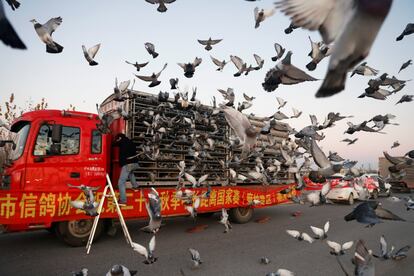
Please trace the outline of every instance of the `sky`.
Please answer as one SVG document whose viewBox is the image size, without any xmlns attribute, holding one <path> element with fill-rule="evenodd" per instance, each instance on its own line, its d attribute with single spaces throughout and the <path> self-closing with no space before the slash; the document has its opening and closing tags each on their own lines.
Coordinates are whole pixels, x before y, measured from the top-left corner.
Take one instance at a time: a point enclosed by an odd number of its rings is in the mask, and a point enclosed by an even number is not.
<svg viewBox="0 0 414 276">
<path fill-rule="evenodd" d="M 384 134 L 359 132 L 353 135 L 343 134 L 347 127 L 345 119 L 337 123 L 335 127 L 323 131 L 326 137 L 320 144 L 324 151 L 336 151 L 343 157 L 358 161 L 366 167 L 376 168 L 383 150 L 387 150 L 391 155 L 402 155 L 413 148 L 414 123 L 412 123 L 414 102 L 395 105 L 403 94 L 413 94 L 413 81 L 407 83 L 407 87 L 383 102 L 369 98 L 357 99 L 366 87 L 369 77 L 357 76 L 347 80 L 345 91 L 332 97 L 320 99 L 314 96 L 321 83 L 317 81 L 288 86 L 281 85 L 275 92 L 269 93 L 264 91 L 261 84 L 267 71 L 275 65 L 269 58 L 276 54 L 273 46 L 275 41 L 293 52 L 292 64 L 306 71 L 305 65 L 311 60 L 307 55 L 310 50 L 309 36 L 316 41 L 320 40 L 320 33 L 297 29 L 288 36 L 283 31 L 289 24 L 289 19 L 278 11 L 255 29 L 253 11 L 256 6 L 266 9 L 272 7 L 274 0 L 251 2 L 240 0 L 179 0 L 169 5 L 166 13 L 156 12 L 157 7 L 142 0 L 94 0 L 28 1 L 22 0 L 20 8 L 13 12 L 4 1 L 7 16 L 28 49 L 24 51 L 12 49 L 0 43 L 0 99 L 2 103 L 14 92 L 18 106 L 26 106 L 28 101 L 38 102 L 45 97 L 51 109 L 63 109 L 72 104 L 80 111 L 95 112 L 95 103 L 100 103 L 113 92 L 115 76 L 121 81 L 134 79 L 134 67 L 125 63 L 125 60 L 150 63 L 139 72 L 145 76 L 159 71 L 166 62 L 169 67 L 160 75 L 161 85 L 150 89 L 146 83 L 136 79 L 134 89 L 156 94 L 160 91 L 169 91 L 169 78 L 178 77 L 180 89 L 197 87 L 197 98 L 204 104 L 210 104 L 212 96 L 222 100 L 217 88 L 233 87 L 236 93 L 236 101 L 242 101 L 242 93 L 256 97 L 253 107 L 244 112 L 264 116 L 272 115 L 278 107 L 276 97 L 281 97 L 289 102 L 281 111 L 292 116 L 292 107 L 303 111 L 301 118 L 286 120 L 290 125 L 298 130 L 310 124 L 309 114 L 315 114 L 321 123 L 330 110 L 355 117 L 348 120 L 357 124 L 378 114 L 395 114 L 398 126 L 386 126 Z M 414 1 L 399 0 L 394 2 L 367 59 L 368 65 L 402 79 L 414 79 L 414 65 L 397 74 L 402 63 L 413 57 L 414 35 L 405 37 L 401 42 L 395 42 L 396 38 L 408 23 L 413 21 Z M 55 55 L 46 53 L 45 46 L 39 39 L 30 20 L 35 19 L 42 24 L 51 18 L 61 16 L 64 21 L 53 35 L 55 41 L 65 47 L 62 53 Z M 254 53 L 265 59 L 264 69 L 238 78 L 232 77 L 236 70 L 230 62 L 221 73 L 217 71 L 209 56 L 229 60 L 229 55 L 237 55 L 249 64 L 254 62 Z M 101 48 L 95 59 L 100 65 L 91 67 L 83 57 L 81 45 L 92 46 L 101 42 Z M 203 58 L 192 79 L 185 78 L 182 70 L 176 63 L 193 61 L 195 57 Z M 196 40 L 210 38 L 224 40 L 208 52 Z M 326 71 L 328 60 L 324 59 L 315 71 L 308 73 L 318 79 L 323 79 Z M 160 55 L 154 60 L 144 49 L 144 42 L 152 42 Z M 339 141 L 345 138 L 360 138 L 352 147 Z M 389 148 L 397 139 L 402 146 L 394 149 Z"/>
</svg>

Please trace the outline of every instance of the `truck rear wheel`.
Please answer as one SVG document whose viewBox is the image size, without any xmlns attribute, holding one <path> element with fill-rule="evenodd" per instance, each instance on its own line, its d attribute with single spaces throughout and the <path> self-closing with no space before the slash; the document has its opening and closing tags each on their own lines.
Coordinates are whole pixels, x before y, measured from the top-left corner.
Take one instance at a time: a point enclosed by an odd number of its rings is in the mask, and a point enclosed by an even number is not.
<svg viewBox="0 0 414 276">
<path fill-rule="evenodd" d="M 229 213 L 229 217 L 231 221 L 235 223 L 242 224 L 249 222 L 252 219 L 253 215 L 253 209 L 248 207 L 236 207 L 238 208 L 234 208 L 230 209 Z"/>
<path fill-rule="evenodd" d="M 69 245 L 75 247 L 83 246 L 87 243 L 92 227 L 94 219 L 90 219 L 88 220 L 80 220 L 64 221 L 59 223 L 56 228 L 56 232 L 59 238 Z M 95 234 L 94 241 L 98 239 L 101 235 L 103 231 L 103 225 L 102 221 L 99 221 L 97 227 Z"/>
</svg>

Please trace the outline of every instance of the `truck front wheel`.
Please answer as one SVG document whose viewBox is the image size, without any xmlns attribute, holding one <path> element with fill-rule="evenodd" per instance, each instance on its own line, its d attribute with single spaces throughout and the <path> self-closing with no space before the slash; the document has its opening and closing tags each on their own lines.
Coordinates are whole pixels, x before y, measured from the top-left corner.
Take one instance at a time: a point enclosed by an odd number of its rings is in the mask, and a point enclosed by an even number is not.
<svg viewBox="0 0 414 276">
<path fill-rule="evenodd" d="M 231 221 L 235 223 L 242 224 L 249 222 L 252 219 L 253 215 L 253 209 L 248 207 L 236 207 L 238 208 L 234 208 L 230 209 L 229 213 L 229 217 Z"/>
<path fill-rule="evenodd" d="M 67 244 L 74 247 L 84 246 L 87 243 L 92 227 L 94 219 L 90 219 L 88 220 L 75 220 L 59 222 L 56 228 L 56 232 L 59 238 L 60 238 Z M 102 221 L 99 221 L 97 227 L 94 238 L 94 241 L 98 239 L 101 235 L 103 231 L 103 225 Z"/>
</svg>

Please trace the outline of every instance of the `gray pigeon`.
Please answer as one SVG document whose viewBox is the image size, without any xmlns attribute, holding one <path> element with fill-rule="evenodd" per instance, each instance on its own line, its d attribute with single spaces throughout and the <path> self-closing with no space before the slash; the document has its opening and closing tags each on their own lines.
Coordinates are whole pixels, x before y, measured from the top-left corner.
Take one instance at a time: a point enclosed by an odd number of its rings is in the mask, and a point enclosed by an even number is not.
<svg viewBox="0 0 414 276">
<path fill-rule="evenodd" d="M 219 71 L 223 71 L 224 67 L 228 62 L 224 61 L 226 60 L 221 61 L 217 59 L 210 55 L 211 59 L 216 66 L 217 66 L 219 67 L 215 70 Z"/>
<path fill-rule="evenodd" d="M 355 267 L 354 274 L 354 275 L 359 276 L 375 276 L 375 267 L 373 262 L 371 250 L 368 250 L 363 240 L 358 240 L 355 251 L 352 261 Z"/>
<path fill-rule="evenodd" d="M 179 80 L 178 78 L 171 78 L 169 81 L 171 86 L 171 90 L 174 90 L 178 88 L 178 85 L 177 87 Z"/>
<path fill-rule="evenodd" d="M 0 39 L 4 44 L 13 48 L 20 49 L 26 49 L 25 45 L 21 40 L 12 26 L 9 21 L 6 17 L 2 1 L 0 1 Z M 13 9 L 13 7 L 15 6 L 11 5 Z M 17 5 L 16 8 L 18 7 Z"/>
<path fill-rule="evenodd" d="M 409 102 L 413 101 L 414 95 L 403 95 L 400 100 L 396 103 L 396 105 L 400 103 Z"/>
<path fill-rule="evenodd" d="M 328 67 L 328 71 L 322 84 L 315 97 L 329 97 L 344 90 L 347 72 L 367 56 L 382 24 L 391 8 L 392 0 L 384 0 L 378 1 L 373 6 L 371 1 L 351 1 L 319 0 L 309 1 L 287 0 L 282 0 L 277 3 L 277 7 L 283 12 L 290 17 L 295 25 L 311 30 L 319 30 L 324 42 L 328 44 L 334 43 Z"/>
<path fill-rule="evenodd" d="M 34 23 L 34 28 L 40 39 L 40 40 L 46 44 L 46 52 L 51 53 L 60 53 L 62 52 L 64 47 L 58 44 L 57 42 L 53 41 L 52 35 L 62 22 L 62 18 L 60 17 L 55 17 L 57 18 L 52 18 L 49 20 L 44 24 L 43 25 L 39 23 L 34 19 L 33 18 L 30 22 Z"/>
<path fill-rule="evenodd" d="M 146 66 L 149 62 L 147 62 L 140 64 L 138 62 L 132 63 L 128 61 L 124 61 L 128 64 L 132 65 L 137 69 L 135 70 L 140 71 L 140 69 Z"/>
<path fill-rule="evenodd" d="M 404 37 L 405 36 L 409 35 L 414 33 L 414 23 L 408 23 L 403 31 L 396 39 L 398 41 L 402 40 Z"/>
<path fill-rule="evenodd" d="M 284 54 L 285 52 L 285 48 L 283 48 L 280 44 L 276 43 L 275 42 L 274 47 L 276 51 L 276 56 L 272 57 L 271 59 L 272 61 L 276 61 L 281 58 Z"/>
<path fill-rule="evenodd" d="M 311 153 L 315 163 L 319 168 L 319 172 L 324 176 L 329 176 L 339 172 L 341 170 L 342 166 L 343 165 L 336 164 L 332 164 L 317 144 L 315 140 L 313 139 L 312 138 L 311 145 Z"/>
<path fill-rule="evenodd" d="M 166 62 L 161 70 L 161 71 L 156 74 L 155 72 L 150 76 L 134 75 L 138 78 L 144 81 L 149 82 L 150 82 L 149 87 L 154 87 L 160 84 L 162 82 L 158 80 L 158 79 L 162 72 L 167 67 L 167 63 Z"/>
<path fill-rule="evenodd" d="M 132 276 L 137 274 L 137 271 L 135 270 L 130 270 L 126 267 L 122 265 L 115 265 L 107 272 L 106 276 Z"/>
<path fill-rule="evenodd" d="M 356 74 L 366 76 L 373 76 L 377 75 L 379 71 L 373 68 L 368 66 L 367 63 L 368 62 L 364 62 L 359 65 L 353 70 L 351 76 L 349 77 L 353 77 Z"/>
<path fill-rule="evenodd" d="M 148 194 L 148 202 L 144 202 L 150 219 L 149 224 L 149 225 L 141 229 L 141 230 L 152 233 L 156 234 L 161 226 L 162 217 L 161 214 L 161 200 L 158 193 L 155 189 L 156 188 L 151 188 L 151 190 Z"/>
<path fill-rule="evenodd" d="M 235 96 L 233 88 L 227 88 L 227 90 L 219 89 L 218 90 L 222 95 L 224 99 L 228 101 L 225 105 L 231 107 L 234 105 Z"/>
<path fill-rule="evenodd" d="M 155 47 L 154 44 L 150 43 L 151 42 L 146 42 L 144 45 L 148 53 L 155 59 L 159 54 L 155 51 Z"/>
<path fill-rule="evenodd" d="M 306 81 L 316 81 L 317 79 L 307 74 L 295 66 L 291 64 L 291 57 L 292 53 L 290 50 L 286 55 L 283 60 L 282 60 L 273 68 L 268 71 L 265 77 L 265 79 L 262 85 L 265 91 L 271 92 L 278 88 L 279 84 L 290 85 L 300 83 Z"/>
<path fill-rule="evenodd" d="M 271 16 L 275 13 L 276 9 L 275 8 L 267 9 L 268 10 L 260 9 L 260 11 L 258 7 L 257 6 L 254 10 L 255 24 L 255 28 L 257 28 L 259 27 L 261 22 L 263 22 L 266 18 Z"/>
<path fill-rule="evenodd" d="M 178 64 L 184 71 L 184 76 L 188 78 L 192 78 L 195 72 L 195 68 L 201 64 L 202 60 L 201 58 L 196 57 L 193 62 L 185 63 L 178 63 Z"/>
<path fill-rule="evenodd" d="M 199 265 L 203 263 L 203 261 L 201 259 L 200 254 L 196 249 L 190 248 L 189 247 L 189 251 L 191 256 L 191 260 L 193 261 L 194 267 L 198 267 Z"/>
<path fill-rule="evenodd" d="M 222 39 L 214 39 L 216 40 L 211 39 L 211 37 L 207 40 L 198 40 L 198 42 L 202 45 L 204 45 L 206 50 L 209 51 L 212 49 L 212 45 L 218 44 L 218 43 L 222 41 Z"/>
<path fill-rule="evenodd" d="M 402 66 L 400 68 L 398 73 L 399 73 L 403 70 L 409 66 L 413 64 L 411 59 L 409 59 L 409 60 L 402 64 Z"/>
<path fill-rule="evenodd" d="M 90 66 L 94 66 L 99 64 L 93 59 L 99 50 L 101 44 L 98 44 L 88 49 L 83 45 L 82 46 L 83 53 L 85 58 L 88 62 Z"/>
<path fill-rule="evenodd" d="M 159 4 L 157 11 L 161 12 L 162 13 L 167 11 L 167 8 L 165 4 L 170 4 L 176 1 L 177 0 L 144 0 L 147 2 L 153 4 Z"/>
<path fill-rule="evenodd" d="M 231 60 L 238 70 L 239 71 L 234 74 L 234 77 L 239 77 L 242 73 L 246 72 L 246 74 L 248 73 L 247 66 L 247 65 L 240 57 L 236 56 L 230 55 L 230 58 Z"/>
<path fill-rule="evenodd" d="M 312 59 L 312 61 L 307 64 L 306 68 L 311 71 L 315 70 L 317 66 L 317 64 L 319 64 L 321 60 L 330 55 L 331 55 L 332 48 L 330 46 L 326 45 L 322 42 L 316 43 L 312 40 L 310 36 L 309 35 L 309 39 L 311 44 L 311 51 L 309 55 Z"/>
</svg>

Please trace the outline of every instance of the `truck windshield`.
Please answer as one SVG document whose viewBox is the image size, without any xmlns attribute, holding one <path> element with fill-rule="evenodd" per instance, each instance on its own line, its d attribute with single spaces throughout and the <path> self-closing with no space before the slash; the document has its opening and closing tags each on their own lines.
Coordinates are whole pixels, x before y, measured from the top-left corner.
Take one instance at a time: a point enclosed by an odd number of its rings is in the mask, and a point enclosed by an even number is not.
<svg viewBox="0 0 414 276">
<path fill-rule="evenodd" d="M 25 146 L 30 127 L 30 123 L 26 123 L 28 124 L 23 125 L 17 132 L 15 136 L 14 141 L 16 145 L 15 149 L 12 151 L 10 156 L 11 160 L 16 160 L 22 156 Z"/>
</svg>

